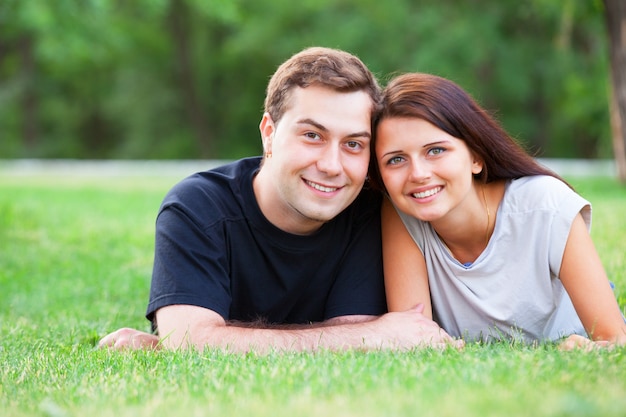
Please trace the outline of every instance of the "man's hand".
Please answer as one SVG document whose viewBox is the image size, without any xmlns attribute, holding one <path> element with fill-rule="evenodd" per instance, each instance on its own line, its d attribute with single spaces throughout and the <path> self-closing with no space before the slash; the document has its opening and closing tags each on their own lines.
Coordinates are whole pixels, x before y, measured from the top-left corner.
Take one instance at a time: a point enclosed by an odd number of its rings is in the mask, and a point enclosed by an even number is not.
<svg viewBox="0 0 626 417">
<path fill-rule="evenodd" d="M 146 349 L 157 349 L 160 347 L 159 342 L 159 337 L 145 332 L 129 328 L 123 328 L 109 334 L 100 340 L 98 344 L 98 348 L 103 348 L 105 347 L 117 350 L 131 349 L 129 350 Z"/>
</svg>

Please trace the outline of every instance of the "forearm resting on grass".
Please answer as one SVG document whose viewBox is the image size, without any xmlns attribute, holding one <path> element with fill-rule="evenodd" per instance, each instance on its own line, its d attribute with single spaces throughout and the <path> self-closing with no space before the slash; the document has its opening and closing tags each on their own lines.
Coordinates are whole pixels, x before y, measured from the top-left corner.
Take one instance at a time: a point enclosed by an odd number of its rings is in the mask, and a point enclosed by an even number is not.
<svg viewBox="0 0 626 417">
<path fill-rule="evenodd" d="M 403 312 L 389 313 L 380 317 L 362 316 L 339 317 L 326 322 L 294 328 L 258 328 L 242 327 L 226 323 L 223 318 L 211 310 L 187 305 L 167 306 L 157 311 L 157 320 L 161 342 L 165 347 L 173 349 L 192 347 L 198 349 L 209 347 L 219 348 L 233 352 L 248 352 L 267 353 L 271 351 L 303 351 L 361 349 L 367 350 L 390 349 L 399 349 L 404 350 L 416 347 L 433 347 L 442 348 L 450 344 L 458 344 L 435 323 L 421 314 L 421 309 L 416 308 Z"/>
<path fill-rule="evenodd" d="M 459 348 L 463 346 L 463 342 L 452 338 L 434 322 L 421 314 L 421 306 L 402 312 L 388 313 L 380 317 L 364 316 L 351 316 L 339 317 L 320 323 L 272 328 L 255 328 L 248 324 L 227 323 L 221 316 L 210 310 L 198 307 L 185 305 L 174 305 L 157 310 L 157 321 L 160 335 L 159 346 L 168 349 L 196 349 L 215 348 L 237 353 L 255 352 L 261 354 L 272 352 L 296 352 L 326 350 L 337 351 L 350 349 L 373 350 L 389 349 L 400 350 L 428 347 L 441 349 L 450 346 Z M 100 345 L 122 348 L 121 343 L 114 342 L 114 333 L 101 341 Z M 124 333 L 132 332 L 132 328 L 117 331 Z"/>
</svg>

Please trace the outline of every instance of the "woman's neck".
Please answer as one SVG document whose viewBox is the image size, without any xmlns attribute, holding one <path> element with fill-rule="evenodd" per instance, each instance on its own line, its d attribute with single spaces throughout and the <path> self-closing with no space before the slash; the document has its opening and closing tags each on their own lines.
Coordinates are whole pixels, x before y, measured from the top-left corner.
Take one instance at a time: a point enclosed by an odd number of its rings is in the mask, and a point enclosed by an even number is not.
<svg viewBox="0 0 626 417">
<path fill-rule="evenodd" d="M 504 182 L 497 182 L 488 184 L 476 183 L 474 194 L 463 207 L 459 207 L 458 215 L 449 215 L 438 221 L 431 224 L 453 257 L 462 263 L 473 263 L 486 248 L 495 228 L 497 210 L 504 193 Z"/>
</svg>

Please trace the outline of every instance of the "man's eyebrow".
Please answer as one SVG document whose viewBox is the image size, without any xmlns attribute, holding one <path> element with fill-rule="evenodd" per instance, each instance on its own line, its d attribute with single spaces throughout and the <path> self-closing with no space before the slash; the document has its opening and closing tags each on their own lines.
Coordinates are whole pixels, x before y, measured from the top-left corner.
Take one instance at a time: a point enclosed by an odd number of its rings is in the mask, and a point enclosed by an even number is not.
<svg viewBox="0 0 626 417">
<path fill-rule="evenodd" d="M 309 118 L 305 118 L 307 119 L 302 119 L 297 121 L 297 124 L 306 124 L 311 125 L 318 129 L 322 131 L 327 132 L 328 130 L 326 127 L 319 123 Z"/>
<path fill-rule="evenodd" d="M 347 137 L 356 138 L 364 137 L 367 138 L 371 138 L 371 133 L 367 131 L 364 131 L 360 132 L 356 132 L 348 135 Z"/>
<path fill-rule="evenodd" d="M 296 122 L 298 124 L 306 124 L 311 125 L 320 130 L 324 132 L 327 132 L 328 130 L 325 126 L 309 118 L 305 118 L 307 119 L 301 119 Z M 347 137 L 354 137 L 352 138 L 364 137 L 371 138 L 371 133 L 368 131 L 361 131 L 363 132 L 358 132 L 352 133 L 346 136 Z"/>
</svg>

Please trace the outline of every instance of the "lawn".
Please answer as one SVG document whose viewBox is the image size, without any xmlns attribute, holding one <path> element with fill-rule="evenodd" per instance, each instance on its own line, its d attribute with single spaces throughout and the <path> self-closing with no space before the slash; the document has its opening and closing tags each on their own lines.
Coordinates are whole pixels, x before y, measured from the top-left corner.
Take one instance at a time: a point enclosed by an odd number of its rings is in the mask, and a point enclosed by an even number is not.
<svg viewBox="0 0 626 417">
<path fill-rule="evenodd" d="M 626 416 L 626 348 L 591 352 L 560 352 L 551 345 L 532 347 L 502 343 L 488 346 L 469 344 L 464 351 L 358 352 L 304 354 L 230 355 L 217 352 L 113 352 L 93 349 L 98 338 L 123 325 L 148 330 L 148 322 L 143 318 L 148 296 L 152 259 L 154 218 L 163 195 L 178 178 L 170 176 L 118 177 L 0 176 L 0 409 L 1 416 L 147 416 L 158 415 L 340 416 Z M 593 179 L 573 178 L 570 182 L 594 204 L 593 238 L 615 287 L 621 309 L 626 307 L 626 188 L 607 178 Z"/>
</svg>

